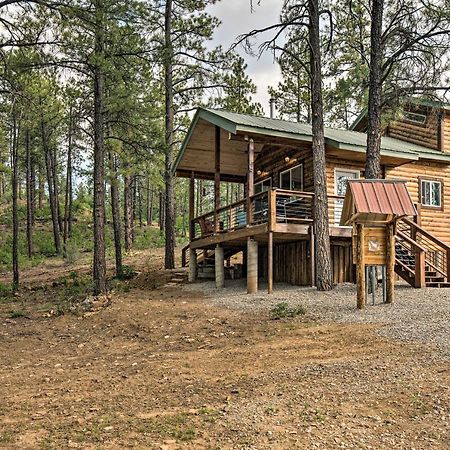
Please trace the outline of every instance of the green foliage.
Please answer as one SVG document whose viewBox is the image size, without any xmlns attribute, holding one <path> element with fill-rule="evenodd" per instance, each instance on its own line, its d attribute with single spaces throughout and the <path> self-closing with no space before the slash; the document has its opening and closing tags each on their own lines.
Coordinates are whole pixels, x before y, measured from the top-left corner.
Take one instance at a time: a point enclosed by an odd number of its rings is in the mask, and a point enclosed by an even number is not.
<svg viewBox="0 0 450 450">
<path fill-rule="evenodd" d="M 136 235 L 134 243 L 133 248 L 141 250 L 145 249 L 163 247 L 165 243 L 164 234 L 157 228 L 146 226 L 148 227 L 136 228 Z"/>
<path fill-rule="evenodd" d="M 12 319 L 26 317 L 26 315 L 24 311 L 20 310 L 14 310 L 10 311 L 10 318 Z"/>
<path fill-rule="evenodd" d="M 271 319 L 277 320 L 283 318 L 292 318 L 301 315 L 305 315 L 305 310 L 302 306 L 298 306 L 293 308 L 289 306 L 287 302 L 281 302 L 271 309 L 270 313 Z"/>
</svg>

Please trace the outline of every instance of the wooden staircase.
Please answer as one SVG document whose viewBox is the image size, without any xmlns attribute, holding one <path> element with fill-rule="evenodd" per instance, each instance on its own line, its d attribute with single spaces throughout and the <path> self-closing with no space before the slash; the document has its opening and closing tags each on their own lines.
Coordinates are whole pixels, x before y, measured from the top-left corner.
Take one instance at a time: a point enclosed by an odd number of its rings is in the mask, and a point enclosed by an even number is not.
<svg viewBox="0 0 450 450">
<path fill-rule="evenodd" d="M 416 223 L 406 218 L 398 221 L 395 247 L 396 257 L 395 272 L 412 286 L 417 288 L 428 287 L 450 287 L 450 247 L 435 236 L 422 228 Z"/>
</svg>

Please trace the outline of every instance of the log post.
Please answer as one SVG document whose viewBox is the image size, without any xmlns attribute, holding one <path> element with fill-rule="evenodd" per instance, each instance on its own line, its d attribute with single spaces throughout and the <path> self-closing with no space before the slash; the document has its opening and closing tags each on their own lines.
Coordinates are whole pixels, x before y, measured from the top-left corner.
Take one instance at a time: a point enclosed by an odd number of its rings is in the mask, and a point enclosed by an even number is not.
<svg viewBox="0 0 450 450">
<path fill-rule="evenodd" d="M 219 221 L 218 210 L 220 207 L 220 155 L 221 151 L 220 134 L 221 130 L 219 126 L 215 126 L 215 163 L 214 186 L 214 232 L 217 233 L 219 232 Z"/>
<path fill-rule="evenodd" d="M 418 288 L 422 288 L 426 286 L 425 261 L 425 252 L 422 250 L 417 248 L 416 250 L 415 257 L 415 287 Z"/>
<path fill-rule="evenodd" d="M 216 288 L 223 288 L 224 286 L 224 248 L 219 245 L 217 245 L 215 249 L 215 276 Z"/>
<path fill-rule="evenodd" d="M 394 291 L 395 283 L 395 231 L 394 224 L 392 223 L 387 225 L 386 240 L 386 258 L 387 256 L 386 264 L 387 278 L 386 299 L 386 303 L 393 303 L 395 299 L 395 289 Z"/>
<path fill-rule="evenodd" d="M 315 275 L 315 239 L 314 228 L 311 224 L 309 231 L 310 235 L 310 275 L 311 279 L 310 283 L 313 288 L 316 284 Z"/>
<path fill-rule="evenodd" d="M 195 208 L 195 176 L 194 172 L 191 172 L 190 182 L 189 189 L 189 239 L 192 241 L 195 237 L 195 226 L 194 222 Z"/>
<path fill-rule="evenodd" d="M 254 195 L 254 142 L 251 138 L 248 144 L 248 161 L 247 184 L 247 225 L 250 225 L 252 222 L 252 208 L 251 201 L 250 197 Z"/>
<path fill-rule="evenodd" d="M 273 292 L 273 231 L 269 231 L 268 240 L 268 294 L 272 294 Z"/>
<path fill-rule="evenodd" d="M 366 304 L 365 275 L 365 266 L 364 231 L 364 224 L 356 224 L 356 253 L 357 275 L 357 309 L 364 309 Z"/>
<path fill-rule="evenodd" d="M 188 281 L 191 283 L 195 282 L 197 278 L 197 257 L 196 250 L 191 248 L 189 250 L 189 266 Z"/>
<path fill-rule="evenodd" d="M 258 242 L 251 238 L 248 238 L 247 245 L 247 293 L 252 294 L 257 292 L 258 288 Z"/>
</svg>

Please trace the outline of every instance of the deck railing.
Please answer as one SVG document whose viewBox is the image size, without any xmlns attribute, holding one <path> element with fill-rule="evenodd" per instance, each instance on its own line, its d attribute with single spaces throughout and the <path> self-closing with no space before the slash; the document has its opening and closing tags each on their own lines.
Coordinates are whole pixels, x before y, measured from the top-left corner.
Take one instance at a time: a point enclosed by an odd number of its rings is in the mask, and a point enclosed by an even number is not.
<svg viewBox="0 0 450 450">
<path fill-rule="evenodd" d="M 193 219 L 192 228 L 192 239 L 203 237 L 219 232 L 231 231 L 255 225 L 267 224 L 272 227 L 277 223 L 309 224 L 313 222 L 313 208 L 314 194 L 310 192 L 305 192 L 276 189 L 272 189 L 257 194 L 218 209 L 216 213 L 212 211 Z M 328 196 L 329 207 L 330 225 L 339 225 L 340 216 L 342 212 L 343 197 L 337 196 Z"/>
</svg>

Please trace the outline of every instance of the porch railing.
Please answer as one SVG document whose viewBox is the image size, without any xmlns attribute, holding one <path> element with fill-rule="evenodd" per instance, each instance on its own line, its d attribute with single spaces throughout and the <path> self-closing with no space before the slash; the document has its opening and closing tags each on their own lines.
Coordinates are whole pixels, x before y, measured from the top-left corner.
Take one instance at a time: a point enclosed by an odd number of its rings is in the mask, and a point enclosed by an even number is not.
<svg viewBox="0 0 450 450">
<path fill-rule="evenodd" d="M 267 224 L 272 227 L 277 223 L 288 223 L 307 224 L 313 222 L 313 206 L 314 194 L 310 192 L 305 192 L 276 189 L 272 189 L 257 194 L 218 209 L 216 214 L 212 211 L 193 219 L 192 227 L 193 233 L 192 239 L 211 235 L 217 232 L 227 232 L 255 225 Z M 338 225 L 342 211 L 343 197 L 335 196 L 328 196 L 330 225 Z"/>
</svg>

